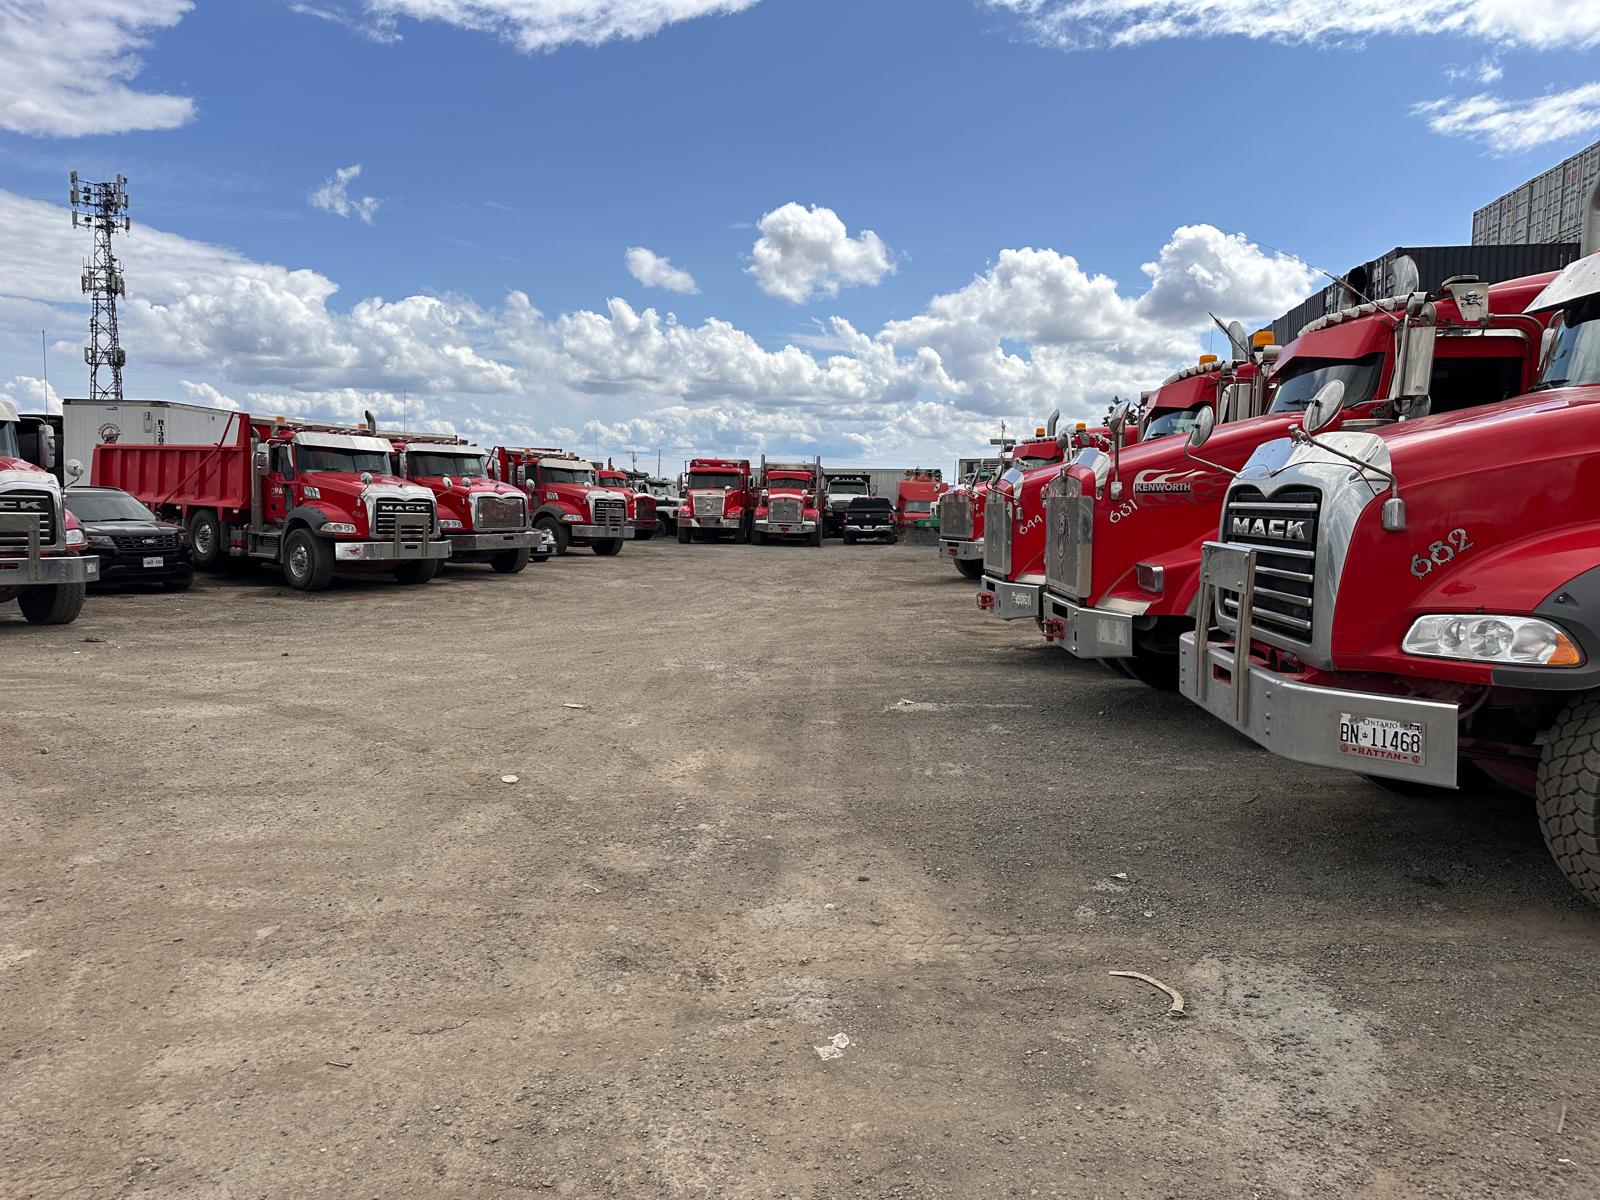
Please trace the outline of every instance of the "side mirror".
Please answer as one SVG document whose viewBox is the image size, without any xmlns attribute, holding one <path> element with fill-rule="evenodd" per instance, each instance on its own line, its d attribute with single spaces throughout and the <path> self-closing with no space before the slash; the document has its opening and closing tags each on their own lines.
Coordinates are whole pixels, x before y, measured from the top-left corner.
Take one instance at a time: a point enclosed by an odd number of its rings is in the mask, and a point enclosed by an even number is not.
<svg viewBox="0 0 1600 1200">
<path fill-rule="evenodd" d="M 69 479 L 74 483 L 82 477 L 84 473 L 84 468 L 82 463 L 76 459 L 69 459 L 65 464 L 65 472 Z"/>
<path fill-rule="evenodd" d="M 57 464 L 57 448 L 56 437 L 54 428 L 48 425 L 41 425 L 39 429 L 41 464 L 46 470 L 54 470 Z"/>
<path fill-rule="evenodd" d="M 1122 400 L 1117 402 L 1108 420 L 1108 428 L 1114 437 L 1120 437 L 1127 424 L 1132 402 L 1128 400 Z"/>
<path fill-rule="evenodd" d="M 255 449 L 253 457 L 253 469 L 258 474 L 266 474 L 270 470 L 269 447 L 262 445 Z"/>
<path fill-rule="evenodd" d="M 364 485 L 370 485 L 373 479 L 373 474 L 369 471 L 362 471 L 359 476 L 360 482 Z"/>
<path fill-rule="evenodd" d="M 1301 422 L 1301 428 L 1305 434 L 1313 434 L 1329 425 L 1342 409 L 1345 386 L 1342 381 L 1334 380 L 1324 385 L 1311 400 L 1304 412 Z"/>
<path fill-rule="evenodd" d="M 1216 425 L 1216 414 L 1211 405 L 1203 405 L 1195 416 L 1195 423 L 1187 435 L 1188 449 L 1197 450 L 1204 446 L 1209 439 Z"/>
<path fill-rule="evenodd" d="M 407 450 L 400 450 L 396 456 L 396 473 L 403 478 L 409 478 L 409 458 Z"/>
<path fill-rule="evenodd" d="M 447 475 L 442 477 L 443 485 L 447 490 L 453 488 L 454 484 L 453 478 Z"/>
</svg>

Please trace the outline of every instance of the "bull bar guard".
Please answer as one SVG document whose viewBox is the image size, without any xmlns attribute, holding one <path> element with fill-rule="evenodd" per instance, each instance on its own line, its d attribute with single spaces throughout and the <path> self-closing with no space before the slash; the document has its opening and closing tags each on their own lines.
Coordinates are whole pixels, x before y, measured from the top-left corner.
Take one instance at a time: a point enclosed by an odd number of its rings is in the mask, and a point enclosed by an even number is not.
<svg viewBox="0 0 1600 1200">
<path fill-rule="evenodd" d="M 0 558 L 0 587 L 97 582 L 100 577 L 98 557 L 64 553 L 45 555 L 44 550 L 59 550 L 59 546 L 40 542 L 38 521 L 27 515 L 7 513 L 0 515 L 0 533 L 25 534 L 28 539 L 27 557 Z"/>
<path fill-rule="evenodd" d="M 378 562 L 435 559 L 447 559 L 451 553 L 451 542 L 448 538 L 430 539 L 432 520 L 417 514 L 399 514 L 396 519 L 392 537 L 381 540 L 365 541 L 334 541 L 336 562 Z"/>
<path fill-rule="evenodd" d="M 940 557 L 956 560 L 981 560 L 984 555 L 984 543 L 981 539 L 940 539 L 939 550 Z"/>
<path fill-rule="evenodd" d="M 1041 619 L 1047 639 L 1060 641 L 1065 649 L 1075 657 L 1097 659 L 1130 657 L 1133 653 L 1134 615 L 1130 613 L 1082 606 L 1046 589 L 1042 597 Z"/>
<path fill-rule="evenodd" d="M 1040 613 L 1040 598 L 1043 591 L 1042 585 L 1009 582 L 986 574 L 981 581 L 981 591 L 978 598 L 979 607 L 989 611 L 1004 620 L 1029 619 L 1038 620 Z"/>
</svg>

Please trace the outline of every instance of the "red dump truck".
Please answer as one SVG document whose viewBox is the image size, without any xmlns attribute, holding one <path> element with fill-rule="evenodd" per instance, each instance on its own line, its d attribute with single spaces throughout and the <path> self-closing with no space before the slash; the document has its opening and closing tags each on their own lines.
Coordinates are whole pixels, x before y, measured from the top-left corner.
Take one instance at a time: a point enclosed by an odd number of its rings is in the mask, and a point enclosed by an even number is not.
<svg viewBox="0 0 1600 1200">
<path fill-rule="evenodd" d="M 626 500 L 621 492 L 600 486 L 594 464 L 556 448 L 520 447 L 498 447 L 493 451 L 498 478 L 523 489 L 532 500 L 534 526 L 547 532 L 556 542 L 556 552 L 564 556 L 572 546 L 590 546 L 598 556 L 616 555 L 630 535 Z"/>
<path fill-rule="evenodd" d="M 1345 428 L 1369 428 L 1417 411 L 1424 397 L 1435 412 L 1496 402 L 1529 386 L 1536 370 L 1542 324 L 1521 312 L 1550 275 L 1491 285 L 1466 277 L 1449 280 L 1435 299 L 1391 298 L 1339 311 L 1313 322 L 1280 354 L 1258 343 L 1250 360 L 1175 375 L 1160 392 L 1175 392 L 1191 437 L 1152 439 L 1115 457 L 1084 455 L 1047 490 L 1046 582 L 1041 632 L 1077 657 L 1100 658 L 1152 686 L 1177 687 L 1179 637 L 1194 627 L 1202 546 L 1214 534 L 1228 482 L 1260 444 L 1283 437 L 1316 390 L 1333 379 L 1344 383 L 1344 407 L 1331 418 Z M 1297 586 L 1285 577 L 1277 593 Z"/>
<path fill-rule="evenodd" d="M 953 563 L 960 574 L 969 579 L 978 579 L 983 573 L 985 505 L 994 479 L 1015 464 L 1026 470 L 1060 462 L 1065 454 L 1063 442 L 1057 440 L 1056 432 L 1060 414 L 1055 411 L 1044 427 L 1039 427 L 1034 438 L 1021 441 L 1003 452 L 998 470 L 993 476 L 960 481 L 939 498 L 939 556 Z"/>
<path fill-rule="evenodd" d="M 93 451 L 92 483 L 126 490 L 162 516 L 186 524 L 196 566 L 213 567 L 229 558 L 279 564 L 290 587 L 308 591 L 327 588 L 336 570 L 392 573 L 404 584 L 429 581 L 450 553 L 450 542 L 441 536 L 433 491 L 393 475 L 391 442 L 370 433 L 371 423 L 356 428 L 231 413 L 217 444 L 100 444 Z"/>
<path fill-rule="evenodd" d="M 655 496 L 641 487 L 627 473 L 608 465 L 597 472 L 600 486 L 619 493 L 624 497 L 630 539 L 648 540 L 654 537 L 657 530 L 657 502 Z"/>
<path fill-rule="evenodd" d="M 750 540 L 756 498 L 755 485 L 749 461 L 712 458 L 697 458 L 690 461 L 684 480 L 684 492 L 677 518 L 677 535 L 680 545 L 711 537 L 730 537 L 734 542 L 745 543 Z"/>
<path fill-rule="evenodd" d="M 1403 791 L 1456 786 L 1462 763 L 1533 796 L 1547 843 L 1564 875 L 1587 899 L 1600 904 L 1600 498 L 1600 256 L 1574 262 L 1531 300 L 1521 328 L 1456 295 L 1463 327 L 1507 330 L 1507 340 L 1539 344 L 1543 322 L 1555 314 L 1540 379 L 1527 393 L 1510 400 L 1367 429 L 1330 431 L 1349 386 L 1336 378 L 1319 390 L 1288 437 L 1262 445 L 1227 489 L 1217 541 L 1205 545 L 1199 598 L 1206 622 L 1182 639 L 1182 693 L 1220 719 L 1287 759 L 1359 772 Z M 1485 375 L 1484 393 L 1498 388 L 1500 364 L 1487 357 L 1465 368 Z M 1426 320 L 1432 300 L 1407 307 L 1408 318 Z"/>
<path fill-rule="evenodd" d="M 497 573 L 519 574 L 533 558 L 547 559 L 554 550 L 554 539 L 546 532 L 532 527 L 527 496 L 521 489 L 491 477 L 491 452 L 458 438 L 392 433 L 386 436 L 395 448 L 395 474 L 430 490 L 435 498 L 440 528 L 451 547 L 450 562 L 487 562 Z"/>
<path fill-rule="evenodd" d="M 65 624 L 74 621 L 82 609 L 87 584 L 99 579 L 99 558 L 81 554 L 86 538 L 65 505 L 60 484 L 51 471 L 58 453 L 53 428 L 35 425 L 29 445 L 39 462 L 24 457 L 20 433 L 22 424 L 12 402 L 0 398 L 0 603 L 16 600 L 27 622 L 38 624 Z"/>
<path fill-rule="evenodd" d="M 814 548 L 823 545 L 824 527 L 823 515 L 827 506 L 826 478 L 819 457 L 812 462 L 768 462 L 764 455 L 761 460 L 752 529 L 753 538 L 764 545 L 769 539 L 802 538 Z"/>
<path fill-rule="evenodd" d="M 898 481 L 894 507 L 896 528 L 902 532 L 916 528 L 928 528 L 932 526 L 934 509 L 947 489 L 942 480 L 934 474 L 917 468 L 908 477 Z"/>
</svg>

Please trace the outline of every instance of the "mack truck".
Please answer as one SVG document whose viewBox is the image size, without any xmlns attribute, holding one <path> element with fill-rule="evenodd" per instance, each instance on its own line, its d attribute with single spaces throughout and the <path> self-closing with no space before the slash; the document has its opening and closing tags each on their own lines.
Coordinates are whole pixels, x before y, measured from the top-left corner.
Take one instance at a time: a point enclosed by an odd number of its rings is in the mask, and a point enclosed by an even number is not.
<svg viewBox="0 0 1600 1200">
<path fill-rule="evenodd" d="M 1167 414 L 1147 421 L 1141 443 L 1124 451 L 1086 453 L 1045 489 L 1046 553 L 1040 629 L 1044 637 L 1077 657 L 1099 659 L 1125 675 L 1170 691 L 1179 684 L 1178 638 L 1194 627 L 1202 545 L 1215 534 L 1225 488 L 1257 446 L 1283 437 L 1316 390 L 1333 379 L 1344 383 L 1344 405 L 1332 418 L 1344 427 L 1367 428 L 1419 413 L 1422 396 L 1438 412 L 1491 403 L 1517 393 L 1533 382 L 1542 325 L 1521 312 L 1550 275 L 1486 286 L 1472 276 L 1448 280 L 1439 293 L 1370 301 L 1312 321 L 1281 353 L 1263 332 L 1230 363 L 1206 362 L 1170 377 L 1156 395 Z"/>
<path fill-rule="evenodd" d="M 1569 266 L 1528 302 L 1527 339 L 1547 345 L 1541 374 L 1530 390 L 1508 401 L 1371 428 L 1332 430 L 1349 384 L 1327 380 L 1287 436 L 1261 445 L 1227 488 L 1217 539 L 1204 546 L 1198 606 L 1207 619 L 1180 640 L 1183 695 L 1262 746 L 1291 760 L 1355 771 L 1404 793 L 1457 787 L 1467 766 L 1532 797 L 1548 848 L 1568 881 L 1591 902 L 1600 903 L 1600 515 L 1600 258 L 1592 255 Z M 1463 323 L 1488 319 L 1487 309 L 1468 308 Z"/>
<path fill-rule="evenodd" d="M 770 462 L 762 455 L 759 472 L 758 487 L 751 528 L 754 539 L 760 545 L 774 539 L 803 538 L 809 546 L 820 547 L 823 543 L 823 514 L 827 508 L 827 482 L 819 456 L 812 462 Z"/>
<path fill-rule="evenodd" d="M 657 531 L 657 505 L 655 496 L 625 472 L 609 465 L 597 471 L 599 486 L 619 493 L 624 497 L 629 538 L 639 540 L 648 540 L 654 537 Z"/>
<path fill-rule="evenodd" d="M 827 493 L 827 506 L 825 512 L 825 536 L 842 537 L 846 515 L 854 498 L 872 496 L 871 480 L 868 475 L 852 472 L 829 472 L 826 477 Z"/>
<path fill-rule="evenodd" d="M 751 538 L 756 491 L 750 461 L 741 459 L 696 458 L 689 462 L 685 477 L 682 502 L 677 521 L 678 543 L 728 536 L 736 543 L 748 543 Z"/>
<path fill-rule="evenodd" d="M 336 570 L 366 573 L 389 571 L 403 584 L 421 584 L 431 579 L 451 552 L 450 542 L 441 535 L 433 491 L 392 474 L 394 447 L 388 439 L 371 434 L 372 416 L 361 426 L 329 425 L 231 412 L 216 443 L 102 443 L 93 449 L 91 483 L 126 490 L 161 516 L 187 526 L 194 565 L 214 568 L 232 560 L 266 562 L 281 566 L 286 582 L 295 590 L 314 591 L 328 588 Z M 73 462 L 68 473 L 81 474 L 81 465 Z"/>
<path fill-rule="evenodd" d="M 939 556 L 950 560 L 962 576 L 975 580 L 983 575 L 985 505 L 994 479 L 1014 464 L 1020 464 L 1025 470 L 1060 462 L 1065 452 L 1063 444 L 1056 439 L 1060 414 L 1058 410 L 1051 414 L 1045 426 L 1038 427 L 1033 438 L 1021 441 L 1003 451 L 996 469 L 990 472 L 979 471 L 961 479 L 939 499 Z"/>
<path fill-rule="evenodd" d="M 543 530 L 555 540 L 557 555 L 566 555 L 572 546 L 589 546 L 597 556 L 616 556 L 630 535 L 626 499 L 621 492 L 600 486 L 594 464 L 557 448 L 523 447 L 496 447 L 493 452 L 498 479 L 523 489 L 531 499 L 534 528 Z"/>
<path fill-rule="evenodd" d="M 554 551 L 554 540 L 548 532 L 533 528 L 529 516 L 528 496 L 520 489 L 490 476 L 491 452 L 460 439 L 428 435 L 388 434 L 388 439 L 395 448 L 394 473 L 433 492 L 440 528 L 450 545 L 450 561 L 487 563 L 499 574 L 515 574 L 523 571 L 534 556 L 544 561 Z"/>
<path fill-rule="evenodd" d="M 57 453 L 53 429 L 36 423 L 29 425 L 35 462 L 24 456 L 21 433 L 23 425 L 12 402 L 0 397 L 0 603 L 16 600 L 25 620 L 33 624 L 68 624 L 80 615 L 88 583 L 99 580 L 99 557 L 82 554 L 86 537 L 65 504 L 61 485 L 51 472 Z"/>
</svg>

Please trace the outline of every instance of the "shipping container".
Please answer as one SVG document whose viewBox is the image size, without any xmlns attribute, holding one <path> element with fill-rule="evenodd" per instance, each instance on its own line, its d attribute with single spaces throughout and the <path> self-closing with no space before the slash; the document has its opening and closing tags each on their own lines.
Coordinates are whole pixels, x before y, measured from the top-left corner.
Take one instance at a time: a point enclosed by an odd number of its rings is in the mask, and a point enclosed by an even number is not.
<svg viewBox="0 0 1600 1200">
<path fill-rule="evenodd" d="M 1473 213 L 1471 237 L 1474 245 L 1581 242 L 1584 217 L 1596 185 L 1600 180 L 1600 143 L 1596 143 Z"/>
</svg>

